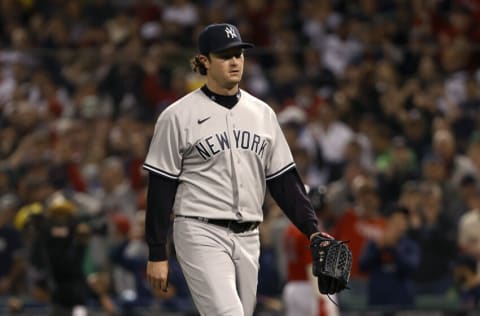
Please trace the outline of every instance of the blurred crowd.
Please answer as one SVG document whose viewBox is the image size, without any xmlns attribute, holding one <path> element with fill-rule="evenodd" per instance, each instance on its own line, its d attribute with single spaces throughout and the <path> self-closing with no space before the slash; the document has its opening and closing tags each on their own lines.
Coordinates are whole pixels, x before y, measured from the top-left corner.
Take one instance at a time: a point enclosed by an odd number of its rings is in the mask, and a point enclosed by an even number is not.
<svg viewBox="0 0 480 316">
<path fill-rule="evenodd" d="M 322 202 L 317 209 L 322 228 L 339 239 L 348 240 L 354 257 L 350 291 L 338 300 L 346 306 L 355 294 L 365 293 L 367 306 L 415 307 L 419 297 L 436 296 L 436 307 L 454 297 L 458 308 L 480 307 L 480 127 L 480 0 L 243 0 L 0 0 L 0 303 L 13 311 L 29 306 L 51 305 L 56 316 L 93 305 L 112 315 L 133 315 L 138 305 L 162 310 L 189 312 L 194 311 L 184 279 L 172 253 L 171 284 L 168 292 L 153 292 L 145 282 L 144 271 L 148 253 L 143 236 L 146 183 L 146 173 L 141 168 L 157 116 L 177 98 L 201 86 L 204 78 L 190 71 L 188 60 L 195 55 L 198 32 L 212 22 L 229 22 L 238 26 L 244 40 L 255 43 L 256 48 L 246 53 L 243 88 L 266 101 L 276 112 L 304 182 L 311 188 L 322 188 Z M 264 222 L 261 226 L 262 250 L 259 283 L 259 309 L 280 311 L 282 288 L 288 280 L 283 235 L 289 223 L 273 201 L 267 197 Z"/>
</svg>

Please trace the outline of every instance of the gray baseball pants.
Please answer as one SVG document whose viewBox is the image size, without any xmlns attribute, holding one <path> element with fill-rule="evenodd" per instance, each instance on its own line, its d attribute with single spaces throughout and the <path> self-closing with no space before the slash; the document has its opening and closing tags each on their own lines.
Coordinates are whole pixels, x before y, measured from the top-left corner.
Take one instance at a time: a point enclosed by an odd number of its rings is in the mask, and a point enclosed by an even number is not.
<svg viewBox="0 0 480 316">
<path fill-rule="evenodd" d="M 194 219 L 180 217 L 176 217 L 174 221 L 173 230 L 174 243 L 177 257 L 188 285 L 194 302 L 199 313 L 203 316 L 252 316 L 255 308 L 259 263 L 260 245 L 258 228 L 254 230 L 237 234 L 226 228 Z"/>
</svg>

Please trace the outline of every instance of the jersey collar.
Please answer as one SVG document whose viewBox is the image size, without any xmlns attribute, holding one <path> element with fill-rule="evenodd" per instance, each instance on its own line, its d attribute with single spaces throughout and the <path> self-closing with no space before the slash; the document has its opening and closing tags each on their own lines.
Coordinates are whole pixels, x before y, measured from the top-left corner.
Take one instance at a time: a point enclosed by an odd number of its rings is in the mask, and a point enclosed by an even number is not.
<svg viewBox="0 0 480 316">
<path fill-rule="evenodd" d="M 238 102 L 240 100 L 241 94 L 240 90 L 234 95 L 229 96 L 217 94 L 208 89 L 209 88 L 205 85 L 204 84 L 201 88 L 202 92 L 213 101 L 220 105 L 229 109 L 232 109 Z"/>
</svg>

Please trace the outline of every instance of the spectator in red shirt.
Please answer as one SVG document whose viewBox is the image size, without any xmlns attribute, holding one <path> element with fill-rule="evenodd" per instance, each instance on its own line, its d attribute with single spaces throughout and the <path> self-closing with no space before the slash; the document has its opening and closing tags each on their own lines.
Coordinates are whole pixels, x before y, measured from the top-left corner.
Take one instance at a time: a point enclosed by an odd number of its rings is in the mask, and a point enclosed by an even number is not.
<svg viewBox="0 0 480 316">
<path fill-rule="evenodd" d="M 349 241 L 349 246 L 352 251 L 353 260 L 352 264 L 351 279 L 356 279 L 363 280 L 367 274 L 360 271 L 359 264 L 359 259 L 367 241 L 372 240 L 377 240 L 382 236 L 386 221 L 384 217 L 380 214 L 380 201 L 376 185 L 373 179 L 363 176 L 357 176 L 353 182 L 354 206 L 345 212 L 337 221 L 332 230 L 332 234 L 336 239 Z"/>
</svg>

